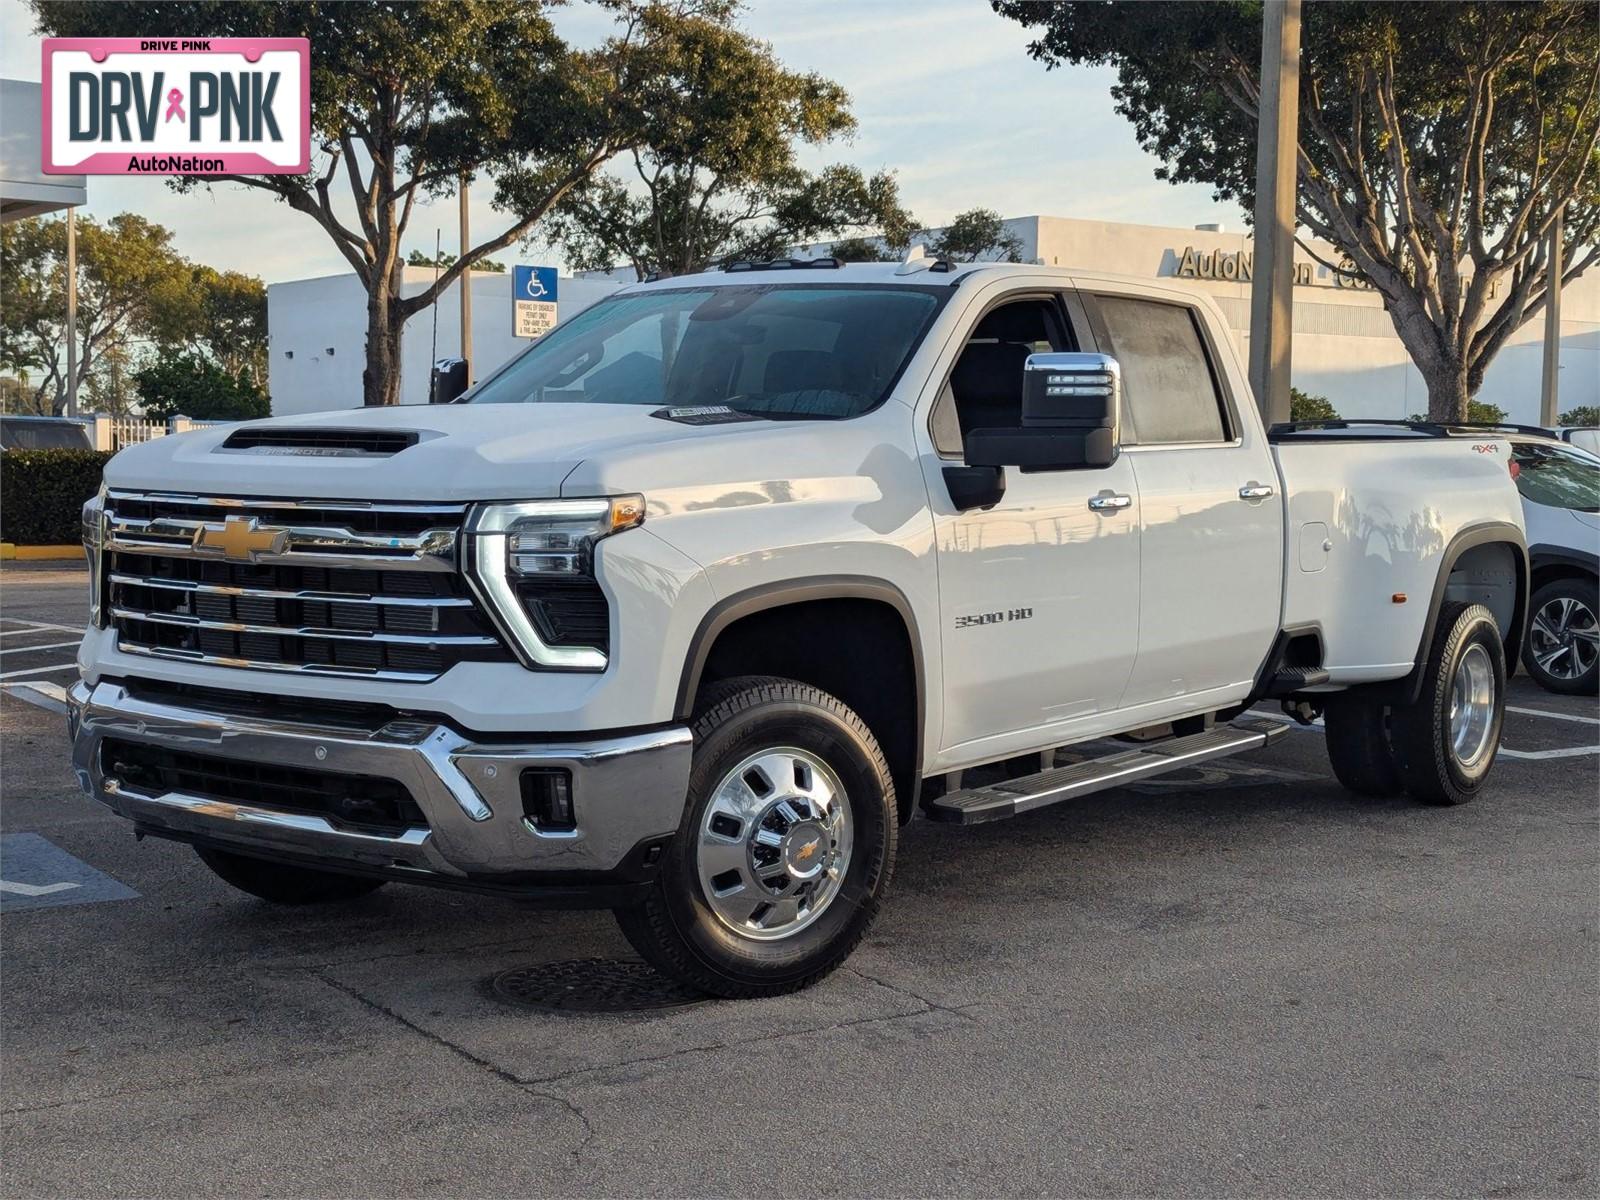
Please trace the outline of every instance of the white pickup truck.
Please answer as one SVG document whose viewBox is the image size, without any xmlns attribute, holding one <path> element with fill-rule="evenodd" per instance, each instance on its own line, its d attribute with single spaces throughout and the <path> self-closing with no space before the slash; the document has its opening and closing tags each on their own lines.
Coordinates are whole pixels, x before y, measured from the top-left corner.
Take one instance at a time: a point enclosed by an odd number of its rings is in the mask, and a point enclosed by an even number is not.
<svg viewBox="0 0 1600 1200">
<path fill-rule="evenodd" d="M 1269 699 L 1303 721 L 1324 715 L 1334 770 L 1352 791 L 1458 804 L 1481 790 L 1498 748 L 1506 670 L 1523 625 L 1528 573 L 1520 509 L 1502 440 L 1420 426 L 1263 428 L 1218 309 L 1203 296 L 1154 283 L 1026 265 L 956 265 L 924 258 L 901 264 L 769 263 L 633 286 L 571 319 L 453 402 L 253 422 L 154 441 L 119 453 L 84 518 L 95 596 L 70 718 L 82 786 L 145 833 L 191 842 L 218 875 L 254 895 L 289 904 L 356 897 L 391 879 L 488 890 L 564 905 L 612 908 L 637 951 L 661 969 L 716 995 L 753 996 L 801 988 L 836 967 L 862 938 L 889 889 L 898 828 L 915 814 L 962 824 L 997 819 L 1268 742 L 1288 724 L 1246 712 Z"/>
</svg>

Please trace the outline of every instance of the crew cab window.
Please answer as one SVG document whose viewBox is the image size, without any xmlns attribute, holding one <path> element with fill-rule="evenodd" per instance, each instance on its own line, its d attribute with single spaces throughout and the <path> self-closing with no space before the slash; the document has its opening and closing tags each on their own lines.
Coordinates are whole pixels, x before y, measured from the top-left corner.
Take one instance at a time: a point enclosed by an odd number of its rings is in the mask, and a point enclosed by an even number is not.
<svg viewBox="0 0 1600 1200">
<path fill-rule="evenodd" d="M 1165 444 L 1224 441 L 1228 437 L 1221 395 L 1193 313 L 1187 306 L 1127 297 L 1099 296 L 1098 305 L 1114 354 L 1122 369 L 1123 401 L 1120 440 L 1125 444 Z"/>
<path fill-rule="evenodd" d="M 1530 502 L 1548 506 L 1590 512 L 1600 511 L 1600 463 L 1572 452 L 1534 443 L 1514 443 L 1512 450 L 1512 473 L 1519 493 Z"/>
<path fill-rule="evenodd" d="M 469 403 L 578 403 L 692 407 L 720 405 L 773 418 L 839 419 L 863 414 L 884 400 L 949 289 L 902 286 L 741 285 L 725 287 L 654 290 L 605 299 L 557 328 L 462 401 Z"/>
<path fill-rule="evenodd" d="M 978 428 L 1019 428 L 1021 423 L 1024 364 L 1031 353 L 1070 350 L 1077 347 L 1053 297 L 1039 296 L 1009 302 L 987 312 L 972 330 L 936 403 L 929 429 L 936 447 L 941 454 L 960 454 L 966 432 Z"/>
</svg>

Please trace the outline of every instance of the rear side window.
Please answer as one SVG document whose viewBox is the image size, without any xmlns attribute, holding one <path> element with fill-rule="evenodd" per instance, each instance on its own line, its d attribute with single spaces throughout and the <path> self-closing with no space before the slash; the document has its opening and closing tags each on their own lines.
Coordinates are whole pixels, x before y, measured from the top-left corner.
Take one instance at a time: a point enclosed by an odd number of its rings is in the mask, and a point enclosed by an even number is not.
<svg viewBox="0 0 1600 1200">
<path fill-rule="evenodd" d="M 1121 365 L 1124 394 L 1122 441 L 1142 445 L 1222 441 L 1227 439 L 1222 404 L 1212 368 L 1191 310 L 1181 305 L 1125 297 L 1102 296 L 1097 299 L 1114 355 Z"/>
</svg>

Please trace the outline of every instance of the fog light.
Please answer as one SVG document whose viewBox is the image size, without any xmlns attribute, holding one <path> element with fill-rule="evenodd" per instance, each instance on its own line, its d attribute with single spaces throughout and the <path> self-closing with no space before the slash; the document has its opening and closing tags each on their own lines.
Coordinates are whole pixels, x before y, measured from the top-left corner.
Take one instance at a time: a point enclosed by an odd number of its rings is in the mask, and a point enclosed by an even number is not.
<svg viewBox="0 0 1600 1200">
<path fill-rule="evenodd" d="M 525 819 L 539 832 L 571 832 L 576 826 L 570 772 L 563 768 L 530 768 L 523 771 L 520 778 L 520 785 Z"/>
</svg>

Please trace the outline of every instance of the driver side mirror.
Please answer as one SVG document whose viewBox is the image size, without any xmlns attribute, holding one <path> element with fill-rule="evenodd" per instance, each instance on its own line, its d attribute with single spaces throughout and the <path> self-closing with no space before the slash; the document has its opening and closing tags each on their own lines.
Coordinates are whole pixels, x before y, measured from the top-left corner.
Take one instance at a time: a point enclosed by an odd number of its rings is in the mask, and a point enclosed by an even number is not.
<svg viewBox="0 0 1600 1200">
<path fill-rule="evenodd" d="M 1097 353 L 1051 353 L 1029 354 L 1023 369 L 1021 427 L 1016 429 L 982 428 L 969 431 L 964 440 L 966 463 L 973 466 L 1015 466 L 1025 471 L 1106 467 L 1115 460 L 1118 448 L 1118 420 L 1121 392 L 1119 363 L 1111 356 Z"/>
</svg>

